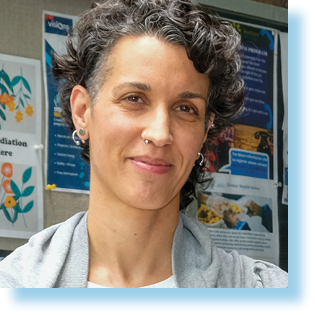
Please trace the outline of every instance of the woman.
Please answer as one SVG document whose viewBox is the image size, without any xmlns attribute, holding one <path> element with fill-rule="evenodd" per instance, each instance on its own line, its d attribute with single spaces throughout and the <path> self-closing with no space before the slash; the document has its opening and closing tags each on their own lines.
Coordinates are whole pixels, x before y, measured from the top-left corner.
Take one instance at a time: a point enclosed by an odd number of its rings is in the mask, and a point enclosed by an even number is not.
<svg viewBox="0 0 315 315">
<path fill-rule="evenodd" d="M 244 99 L 244 87 L 240 75 L 239 37 L 232 27 L 206 15 L 187 0 L 134 0 L 111 0 L 96 5 L 83 15 L 76 28 L 76 33 L 68 42 L 68 54 L 54 58 L 53 71 L 56 79 L 61 80 L 60 99 L 64 117 L 72 132 L 74 141 L 83 148 L 82 155 L 91 165 L 89 209 L 87 213 L 79 213 L 64 223 L 47 229 L 32 238 L 30 242 L 5 262 L 7 266 L 22 256 L 31 259 L 23 272 L 6 272 L 1 268 L 1 283 L 7 286 L 63 287 L 285 287 L 287 275 L 275 266 L 233 253 L 228 254 L 216 248 L 211 242 L 208 230 L 201 224 L 180 213 L 196 190 L 196 183 L 203 180 L 204 153 L 211 144 L 211 140 L 241 111 Z M 30 276 L 35 269 L 37 277 Z"/>
</svg>

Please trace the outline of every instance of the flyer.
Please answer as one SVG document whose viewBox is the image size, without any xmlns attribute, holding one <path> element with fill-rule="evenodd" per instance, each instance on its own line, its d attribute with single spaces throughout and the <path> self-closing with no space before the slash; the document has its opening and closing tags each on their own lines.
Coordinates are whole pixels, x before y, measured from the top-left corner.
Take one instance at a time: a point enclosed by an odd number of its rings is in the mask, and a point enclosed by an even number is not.
<svg viewBox="0 0 315 315">
<path fill-rule="evenodd" d="M 61 116 L 61 110 L 59 105 L 58 88 L 58 83 L 54 78 L 51 70 L 53 53 L 61 54 L 65 53 L 65 42 L 78 17 L 47 11 L 43 11 L 43 64 L 45 88 L 46 110 L 46 152 L 45 171 L 46 187 L 54 187 L 58 191 L 65 191 L 79 193 L 89 193 L 89 174 L 89 166 L 80 155 L 81 149 L 72 141 L 71 132 L 63 122 Z"/>
<path fill-rule="evenodd" d="M 31 59 L 0 54 L 0 167 L 1 171 L 0 176 L 0 237 L 27 238 L 43 229 L 43 183 L 42 179 L 41 134 L 41 92 L 40 69 L 40 61 Z"/>
<path fill-rule="evenodd" d="M 267 261 L 279 265 L 279 238 L 278 223 L 277 200 L 277 190 L 274 186 L 266 185 L 265 180 L 240 176 L 226 175 L 217 173 L 212 175 L 213 179 L 210 187 L 202 191 L 195 205 L 191 204 L 186 214 L 197 219 L 208 227 L 211 233 L 212 239 L 217 246 L 229 252 L 235 250 L 242 254 L 249 256 L 253 258 Z"/>
<path fill-rule="evenodd" d="M 219 136 L 214 142 L 217 154 L 212 154 L 215 152 L 207 152 L 207 158 L 210 163 L 206 166 L 210 172 L 216 172 L 268 179 L 275 179 L 277 176 L 277 145 L 276 141 L 277 137 L 276 96 L 276 78 L 275 80 L 276 67 L 277 41 L 276 30 L 269 30 L 237 22 L 232 22 L 233 25 L 241 35 L 242 41 L 242 68 L 241 72 L 245 85 L 246 97 L 244 111 L 242 115 L 234 121 L 232 125 L 223 130 Z"/>
</svg>

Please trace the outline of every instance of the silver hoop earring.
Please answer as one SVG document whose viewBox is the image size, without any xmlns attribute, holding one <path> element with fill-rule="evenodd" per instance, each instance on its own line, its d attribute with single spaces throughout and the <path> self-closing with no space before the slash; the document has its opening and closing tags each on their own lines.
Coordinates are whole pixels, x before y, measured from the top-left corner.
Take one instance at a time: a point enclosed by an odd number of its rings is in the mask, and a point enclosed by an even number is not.
<svg viewBox="0 0 315 315">
<path fill-rule="evenodd" d="M 141 137 L 145 144 L 149 144 L 150 142 L 150 140 L 146 139 L 145 140 L 145 136 L 147 132 L 146 130 L 143 135 Z"/>
<path fill-rule="evenodd" d="M 200 160 L 199 164 L 201 166 L 205 165 L 204 164 L 204 155 L 203 154 L 199 152 L 198 154 L 198 158 L 202 157 L 201 158 L 201 162 Z"/>
<path fill-rule="evenodd" d="M 77 132 L 77 130 L 73 130 L 75 131 L 72 133 L 72 138 L 75 143 L 75 144 L 79 146 L 80 144 L 80 143 L 84 144 L 85 142 L 82 138 L 81 140 L 80 138 L 81 142 L 79 141 L 75 139 L 75 136 Z M 85 135 L 85 131 L 82 127 L 80 130 L 83 129 Z M 81 134 L 80 131 L 79 132 L 79 134 Z"/>
</svg>

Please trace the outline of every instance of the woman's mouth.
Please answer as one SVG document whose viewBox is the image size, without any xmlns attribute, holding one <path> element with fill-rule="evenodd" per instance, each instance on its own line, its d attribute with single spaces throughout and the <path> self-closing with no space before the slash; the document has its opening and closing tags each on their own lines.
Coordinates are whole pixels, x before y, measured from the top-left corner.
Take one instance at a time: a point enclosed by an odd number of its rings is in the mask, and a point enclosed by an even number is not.
<svg viewBox="0 0 315 315">
<path fill-rule="evenodd" d="M 172 164 L 167 161 L 163 159 L 151 158 L 153 157 L 145 156 L 136 156 L 138 157 L 134 157 L 130 158 L 130 160 L 133 164 L 134 165 L 141 170 L 157 174 L 164 174 L 170 171 L 170 170 L 173 166 Z"/>
</svg>

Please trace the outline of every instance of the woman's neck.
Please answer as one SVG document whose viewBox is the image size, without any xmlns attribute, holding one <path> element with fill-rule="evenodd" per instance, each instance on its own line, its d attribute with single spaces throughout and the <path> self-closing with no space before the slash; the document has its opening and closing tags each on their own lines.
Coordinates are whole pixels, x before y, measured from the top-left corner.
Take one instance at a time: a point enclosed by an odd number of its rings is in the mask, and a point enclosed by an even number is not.
<svg viewBox="0 0 315 315">
<path fill-rule="evenodd" d="M 139 287 L 155 283 L 163 280 L 172 275 L 172 262 L 171 258 L 173 238 L 178 221 L 179 213 L 179 197 L 174 198 L 169 204 L 160 209 L 152 210 L 136 209 L 122 203 L 112 202 L 112 200 L 104 200 L 96 203 L 97 198 L 90 197 L 90 204 L 88 216 L 88 223 L 90 260 L 89 281 L 105 286 L 122 287 Z"/>
</svg>

